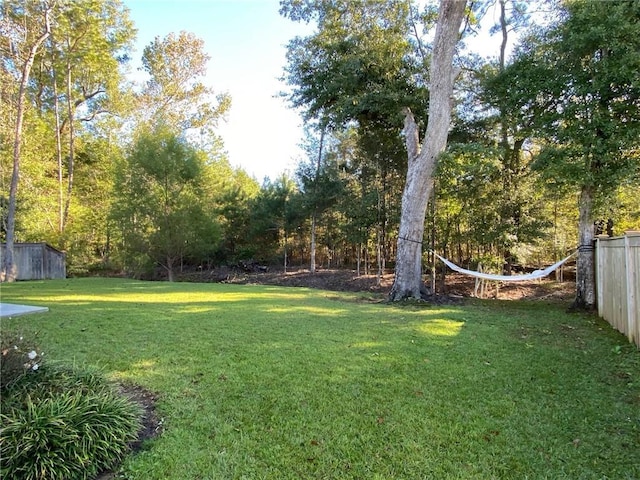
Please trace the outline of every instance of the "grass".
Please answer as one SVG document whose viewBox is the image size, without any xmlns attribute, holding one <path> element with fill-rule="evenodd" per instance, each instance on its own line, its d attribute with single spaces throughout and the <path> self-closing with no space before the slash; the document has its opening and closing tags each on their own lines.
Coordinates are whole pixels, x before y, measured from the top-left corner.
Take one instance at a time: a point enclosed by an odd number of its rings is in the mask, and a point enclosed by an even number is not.
<svg viewBox="0 0 640 480">
<path fill-rule="evenodd" d="M 564 313 L 562 305 L 537 302 L 475 302 L 464 306 L 402 307 L 372 302 L 366 295 L 263 286 L 149 283 L 118 279 L 73 279 L 57 281 L 19 283 L 2 286 L 2 301 L 48 306 L 49 313 L 3 321 L 3 328 L 35 330 L 46 357 L 100 366 L 113 379 L 140 384 L 159 394 L 158 412 L 164 420 L 165 433 L 123 464 L 123 477 L 130 479 L 628 479 L 640 478 L 640 353 L 605 322 L 593 316 Z"/>
</svg>

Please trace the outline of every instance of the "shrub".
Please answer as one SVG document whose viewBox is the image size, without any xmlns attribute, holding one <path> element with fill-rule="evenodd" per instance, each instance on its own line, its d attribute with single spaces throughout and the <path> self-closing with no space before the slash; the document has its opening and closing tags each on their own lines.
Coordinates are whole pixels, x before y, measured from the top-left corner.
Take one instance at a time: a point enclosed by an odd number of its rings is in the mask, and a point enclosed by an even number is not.
<svg viewBox="0 0 640 480">
<path fill-rule="evenodd" d="M 23 377 L 8 389 L 3 400 L 3 411 L 0 415 L 1 423 L 0 439 L 1 477 L 6 478 L 31 480 L 86 479 L 114 466 L 128 450 L 129 443 L 135 440 L 140 427 L 141 409 L 127 399 L 118 395 L 101 376 L 94 372 L 60 366 L 45 365 L 36 375 Z"/>
<path fill-rule="evenodd" d="M 55 395 L 70 391 L 85 394 L 92 393 L 96 394 L 100 393 L 111 394 L 114 390 L 98 369 L 89 366 L 77 367 L 58 362 L 47 361 L 41 365 L 39 369 L 32 374 L 21 377 L 5 389 L 5 393 L 17 402 L 24 401 L 29 397 L 35 402 Z"/>
<path fill-rule="evenodd" d="M 0 389 L 3 394 L 6 389 L 29 373 L 37 371 L 41 364 L 42 352 L 38 353 L 38 349 L 34 345 L 35 342 L 26 339 L 21 335 L 11 332 L 2 332 L 0 339 Z"/>
</svg>

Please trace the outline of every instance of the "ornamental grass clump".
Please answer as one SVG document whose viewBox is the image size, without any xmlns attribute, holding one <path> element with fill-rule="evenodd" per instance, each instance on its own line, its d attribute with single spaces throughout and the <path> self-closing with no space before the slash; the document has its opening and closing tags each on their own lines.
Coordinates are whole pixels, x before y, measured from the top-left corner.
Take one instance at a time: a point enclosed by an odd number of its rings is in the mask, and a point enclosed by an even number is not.
<svg viewBox="0 0 640 480">
<path fill-rule="evenodd" d="M 141 408 L 117 393 L 107 381 L 96 371 L 46 363 L 28 375 L 22 375 L 2 390 L 3 399 L 2 403 L 0 439 L 0 477 L 18 480 L 71 480 L 92 478 L 102 471 L 113 468 L 129 449 L 129 444 L 135 440 L 140 429 Z"/>
<path fill-rule="evenodd" d="M 42 352 L 38 352 L 33 341 L 17 334 L 3 332 L 0 338 L 0 389 L 4 395 L 4 390 L 25 376 L 38 370 L 40 366 L 42 358 Z"/>
</svg>

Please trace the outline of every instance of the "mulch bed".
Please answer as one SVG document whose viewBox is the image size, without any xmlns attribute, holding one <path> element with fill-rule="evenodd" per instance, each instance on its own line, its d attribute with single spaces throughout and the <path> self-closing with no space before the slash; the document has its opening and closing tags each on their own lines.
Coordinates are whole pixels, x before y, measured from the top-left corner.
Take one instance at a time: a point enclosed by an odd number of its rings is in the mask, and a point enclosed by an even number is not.
<svg viewBox="0 0 640 480">
<path fill-rule="evenodd" d="M 255 271 L 248 272 L 236 268 L 222 267 L 206 271 L 185 273 L 178 276 L 179 281 L 234 283 L 232 284 L 257 284 L 315 288 L 333 291 L 368 292 L 386 295 L 391 289 L 394 278 L 393 273 L 386 273 L 379 277 L 375 275 L 357 275 L 357 271 L 344 269 L 320 269 L 313 273 L 306 269 L 293 269 L 286 272 L 281 270 Z M 575 290 L 575 282 L 558 282 L 548 279 L 525 282 L 500 282 L 497 298 L 502 300 L 539 299 L 554 299 L 570 301 L 571 297 Z M 474 295 L 475 279 L 461 274 L 454 273 L 445 275 L 444 292 L 438 286 L 438 293 L 453 297 L 470 297 Z M 496 282 L 488 282 L 485 291 L 485 298 L 496 298 Z"/>
</svg>

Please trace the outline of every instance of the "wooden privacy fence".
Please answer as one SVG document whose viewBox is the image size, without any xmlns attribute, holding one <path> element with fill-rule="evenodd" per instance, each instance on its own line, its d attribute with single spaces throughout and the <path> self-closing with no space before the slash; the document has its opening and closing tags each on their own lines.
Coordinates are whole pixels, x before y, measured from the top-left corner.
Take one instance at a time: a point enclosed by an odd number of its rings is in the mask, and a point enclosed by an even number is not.
<svg viewBox="0 0 640 480">
<path fill-rule="evenodd" d="M 33 280 L 66 278 L 66 254 L 45 243 L 14 243 L 14 262 L 16 266 L 17 280 Z M 3 261 L 5 252 L 5 244 L 0 244 L 0 261 Z"/>
<path fill-rule="evenodd" d="M 598 314 L 640 348 L 640 232 L 626 232 L 625 236 L 612 238 L 599 236 L 596 241 L 596 279 Z"/>
</svg>

